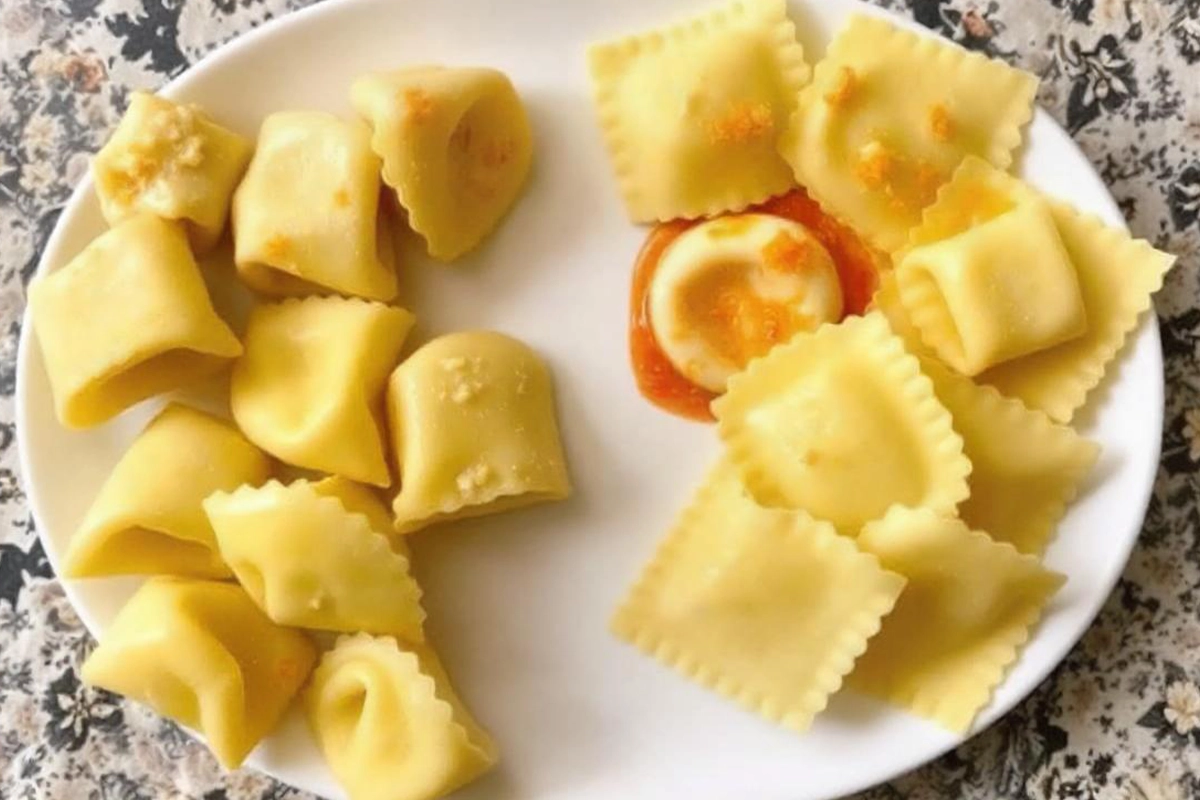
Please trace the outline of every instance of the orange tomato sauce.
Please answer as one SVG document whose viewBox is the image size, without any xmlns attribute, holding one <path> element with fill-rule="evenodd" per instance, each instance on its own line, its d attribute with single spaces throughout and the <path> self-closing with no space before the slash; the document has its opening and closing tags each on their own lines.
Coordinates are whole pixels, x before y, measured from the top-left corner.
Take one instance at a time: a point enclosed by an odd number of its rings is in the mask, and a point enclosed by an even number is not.
<svg viewBox="0 0 1200 800">
<path fill-rule="evenodd" d="M 679 416 L 699 421 L 713 422 L 710 404 L 717 395 L 694 384 L 676 370 L 656 340 L 650 322 L 648 303 L 649 288 L 666 249 L 684 232 L 704 220 L 676 220 L 657 225 L 650 233 L 636 259 L 632 278 L 629 324 L 629 345 L 632 366 L 639 391 L 656 406 Z M 827 215 L 801 188 L 741 212 L 770 214 L 798 222 L 808 228 L 829 253 L 837 268 L 844 298 L 844 315 L 863 314 L 876 288 L 878 276 L 877 256 L 863 244 L 854 232 Z"/>
</svg>

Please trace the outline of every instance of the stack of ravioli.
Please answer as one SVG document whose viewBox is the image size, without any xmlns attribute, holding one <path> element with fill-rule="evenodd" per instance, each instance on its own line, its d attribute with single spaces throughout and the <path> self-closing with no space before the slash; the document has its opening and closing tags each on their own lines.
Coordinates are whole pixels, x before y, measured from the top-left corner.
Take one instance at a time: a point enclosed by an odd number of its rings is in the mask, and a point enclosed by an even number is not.
<svg viewBox="0 0 1200 800">
<path fill-rule="evenodd" d="M 263 120 L 256 145 L 216 123 L 198 108 L 139 93 L 93 166 L 100 205 L 111 229 L 30 288 L 32 315 L 60 422 L 75 429 L 98 425 L 142 401 L 232 369 L 227 391 L 232 420 L 172 401 L 153 418 L 120 459 L 69 544 L 63 577 L 150 576 L 119 614 L 83 667 L 84 681 L 134 698 L 202 733 L 224 767 L 236 768 L 299 698 L 322 751 L 353 800 L 427 800 L 472 780 L 496 763 L 496 747 L 458 699 L 425 634 L 425 614 L 404 536 L 433 524 L 565 497 L 570 491 L 548 370 L 530 347 L 501 333 L 478 331 L 447 334 L 402 354 L 415 315 L 398 306 L 394 232 L 401 209 L 434 258 L 451 260 L 475 247 L 517 199 L 533 152 L 526 113 L 508 78 L 493 70 L 421 67 L 363 76 L 350 92 L 361 121 L 310 111 L 278 112 Z M 236 273 L 255 298 L 243 330 L 236 333 L 214 308 L 197 255 L 214 250 L 229 217 Z M 377 492 L 394 491 L 390 511 Z"/>
<path fill-rule="evenodd" d="M 725 451 L 614 617 L 614 632 L 680 672 L 793 729 L 804 730 L 843 683 L 961 732 L 970 728 L 1065 578 L 1045 568 L 1040 558 L 1099 451 L 1069 427 L 1170 268 L 1173 258 L 1032 188 L 1007 172 L 1032 112 L 1037 78 L 935 38 L 905 31 L 876 16 L 851 15 L 814 70 L 807 66 L 784 0 L 739 0 L 678 25 L 595 46 L 589 55 L 598 113 L 626 209 L 636 223 L 733 213 L 798 186 L 888 258 L 871 311 L 795 336 L 729 379 L 727 392 L 712 404 Z"/>
</svg>

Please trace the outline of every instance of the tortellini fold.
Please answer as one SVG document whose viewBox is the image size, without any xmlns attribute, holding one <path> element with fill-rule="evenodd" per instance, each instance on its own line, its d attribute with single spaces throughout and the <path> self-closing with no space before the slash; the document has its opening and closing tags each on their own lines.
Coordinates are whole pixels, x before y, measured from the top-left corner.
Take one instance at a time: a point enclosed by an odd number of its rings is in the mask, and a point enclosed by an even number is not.
<svg viewBox="0 0 1200 800">
<path fill-rule="evenodd" d="M 508 77 L 495 69 L 424 66 L 368 74 L 356 79 L 350 94 L 356 111 L 373 126 L 372 147 L 382 161 L 382 176 L 407 212 L 410 227 L 424 238 L 431 256 L 447 262 L 475 248 L 513 205 L 526 181 L 532 160 L 532 134 L 526 112 Z"/>
<path fill-rule="evenodd" d="M 387 532 L 377 531 L 378 512 L 348 507 L 341 497 L 346 489 L 328 485 L 318 488 L 304 479 L 284 486 L 274 482 L 257 489 L 245 487 L 231 493 L 217 492 L 203 502 L 222 555 L 252 599 L 275 623 L 299 627 L 346 632 L 361 631 L 399 635 L 410 641 L 423 641 L 424 612 L 420 605 L 421 591 L 411 575 L 407 556 L 392 549 Z"/>
<path fill-rule="evenodd" d="M 128 574 L 170 574 L 206 578 L 226 578 L 232 574 L 219 555 L 213 532 L 201 504 L 211 492 L 266 482 L 270 472 L 270 460 L 230 424 L 187 406 L 171 404 L 158 414 L 134 441 L 109 476 L 70 543 L 63 564 L 64 577 L 73 578 Z"/>
<path fill-rule="evenodd" d="M 497 332 L 462 332 L 435 338 L 404 360 L 391 376 L 388 388 L 389 420 L 400 477 L 400 490 L 393 503 L 397 531 L 408 532 L 435 522 L 485 514 L 568 496 L 570 485 L 557 424 L 551 378 L 544 364 L 527 345 Z"/>
<path fill-rule="evenodd" d="M 232 218 L 238 274 L 253 290 L 270 295 L 296 295 L 333 292 L 376 300 L 389 301 L 398 291 L 392 225 L 380 196 L 380 160 L 371 150 L 369 129 L 360 122 L 343 120 L 328 113 L 295 111 L 273 113 L 262 122 L 254 155 L 233 199 Z"/>
<path fill-rule="evenodd" d="M 391 478 L 385 453 L 383 425 L 383 398 L 388 375 L 397 362 L 404 341 L 415 320 L 412 314 L 398 307 L 338 297 L 313 297 L 259 305 L 252 311 L 245 334 L 245 353 L 234 366 L 230 396 L 233 416 L 247 436 L 266 451 L 291 464 L 338 475 L 377 486 L 390 486 Z"/>
<path fill-rule="evenodd" d="M 81 428 L 98 425 L 148 397 L 192 383 L 219 370 L 243 351 L 237 338 L 215 311 L 181 225 L 146 213 L 132 215 L 96 239 L 66 265 L 34 281 L 29 290 L 33 319 L 59 419 L 66 427 Z"/>
<path fill-rule="evenodd" d="M 497 763 L 498 752 L 490 736 L 478 725 L 456 695 L 435 654 L 427 647 L 401 649 L 394 638 L 363 635 L 341 637 L 333 648 L 324 655 L 303 698 L 309 724 L 331 769 L 353 800 L 433 800 L 474 780 Z"/>
<path fill-rule="evenodd" d="M 308 677 L 318 653 L 304 633 L 272 624 L 240 587 L 233 584 L 171 577 L 154 577 L 144 583 L 121 610 L 81 669 L 82 680 L 87 684 L 125 695 L 202 734 L 219 762 L 228 769 L 237 768 L 258 742 L 274 729 Z"/>
<path fill-rule="evenodd" d="M 95 156 L 92 167 L 102 214 L 112 226 L 140 210 L 185 224 L 194 251 L 205 252 L 215 245 L 225 226 L 233 191 L 252 155 L 251 141 L 217 124 L 194 105 L 182 104 L 142 91 L 134 92 L 127 110 L 108 142 Z"/>
</svg>

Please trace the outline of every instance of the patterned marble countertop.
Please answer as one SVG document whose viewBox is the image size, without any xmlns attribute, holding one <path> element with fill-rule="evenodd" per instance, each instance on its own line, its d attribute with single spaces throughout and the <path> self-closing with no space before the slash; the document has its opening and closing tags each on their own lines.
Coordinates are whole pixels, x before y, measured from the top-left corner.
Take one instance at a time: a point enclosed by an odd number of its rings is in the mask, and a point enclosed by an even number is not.
<svg viewBox="0 0 1200 800">
<path fill-rule="evenodd" d="M 1042 77 L 1039 102 L 1065 126 L 1107 181 L 1135 233 L 1182 257 L 1156 302 L 1166 359 L 1167 401 L 1162 460 L 1144 532 L 1123 577 L 1092 629 L 1051 677 L 1001 722 L 942 759 L 859 799 L 1124 798 L 1131 800 L 1192 800 L 1200 794 L 1200 414 L 1200 0 L 886 0 L 882 3 L 973 49 L 1004 58 Z M 306 2 L 293 0 L 0 0 L 0 797 L 10 800 L 150 800 L 308 797 L 247 769 L 224 776 L 202 745 L 151 712 L 80 685 L 77 668 L 92 642 L 63 596 L 37 540 L 20 482 L 13 419 L 15 360 L 26 283 L 63 204 L 117 119 L 131 89 L 157 87 L 218 44 Z"/>
</svg>

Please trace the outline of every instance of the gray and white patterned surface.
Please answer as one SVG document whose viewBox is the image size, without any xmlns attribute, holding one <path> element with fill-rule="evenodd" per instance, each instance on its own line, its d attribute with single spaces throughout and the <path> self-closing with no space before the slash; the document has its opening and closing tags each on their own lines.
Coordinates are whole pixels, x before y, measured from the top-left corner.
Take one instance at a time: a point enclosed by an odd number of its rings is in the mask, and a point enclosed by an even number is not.
<svg viewBox="0 0 1200 800">
<path fill-rule="evenodd" d="M 1042 76 L 1040 102 L 1066 127 L 1107 181 L 1136 234 L 1182 257 L 1156 302 L 1164 343 L 1168 386 L 1162 462 L 1144 532 L 1126 572 L 1096 623 L 1060 668 L 1025 702 L 985 733 L 926 768 L 862 795 L 860 800 L 1024 798 L 1150 800 L 1194 800 L 1200 793 L 1200 383 L 1200 0 L 882 0 L 884 4 L 973 49 L 1007 59 Z M 307 796 L 248 770 L 224 776 L 204 749 L 175 726 L 114 696 L 81 687 L 77 668 L 92 643 L 64 597 L 38 543 L 18 476 L 13 417 L 15 355 L 27 282 L 64 202 L 116 121 L 131 89 L 158 86 L 220 43 L 306 1 L 283 0 L 0 0 L 0 798 L 71 800 L 262 800 Z"/>
</svg>

